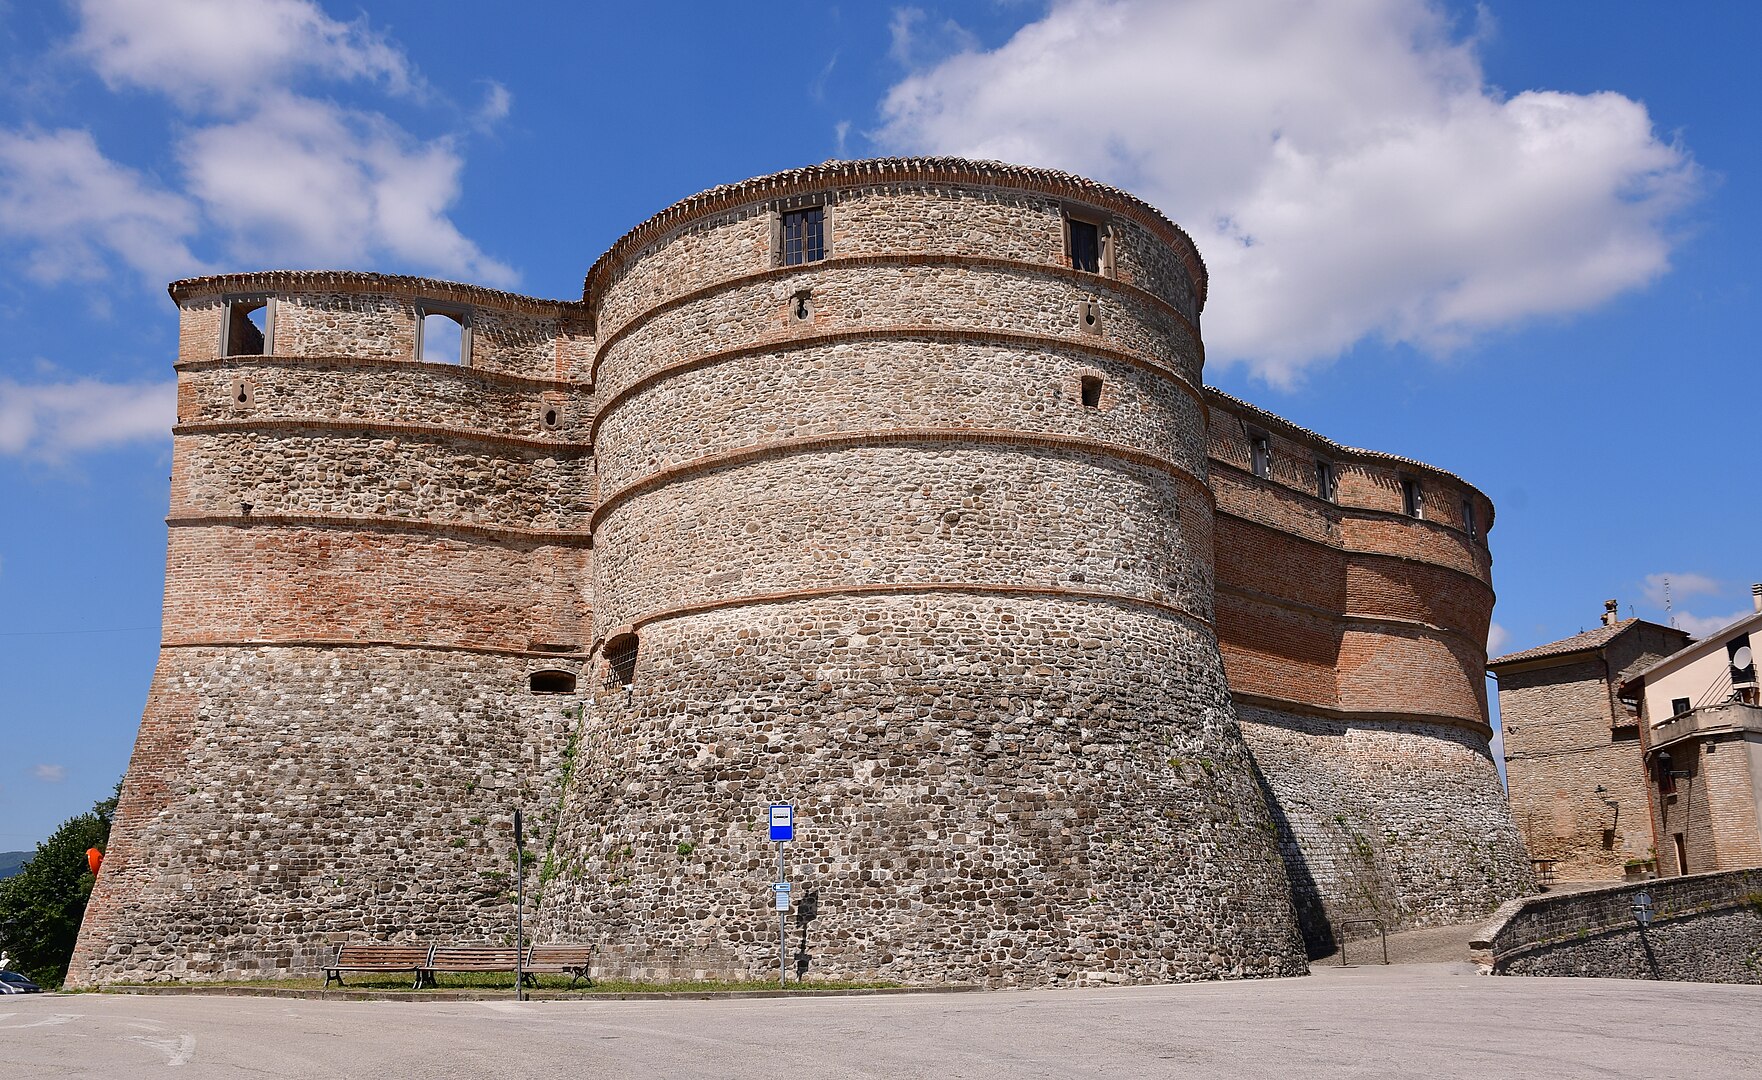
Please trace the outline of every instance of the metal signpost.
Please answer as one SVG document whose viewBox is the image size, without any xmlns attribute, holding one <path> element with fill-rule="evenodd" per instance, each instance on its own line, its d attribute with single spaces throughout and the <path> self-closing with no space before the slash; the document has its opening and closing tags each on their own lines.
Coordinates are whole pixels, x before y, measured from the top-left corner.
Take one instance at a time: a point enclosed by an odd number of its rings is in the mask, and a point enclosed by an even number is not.
<svg viewBox="0 0 1762 1080">
<path fill-rule="evenodd" d="M 1653 919 L 1654 904 L 1649 892 L 1642 891 L 1635 896 L 1631 908 L 1635 921 L 1643 931 Z"/>
<path fill-rule="evenodd" d="M 517 886 L 515 968 L 516 982 L 516 1001 L 524 1001 L 523 967 L 522 963 L 523 945 L 523 834 L 521 809 L 515 808 L 513 820 L 513 833 L 516 850 Z"/>
<path fill-rule="evenodd" d="M 793 839 L 793 804 L 774 803 L 769 806 L 769 830 L 770 840 L 778 844 L 778 875 L 773 887 L 776 908 L 779 914 L 780 965 L 779 973 L 781 987 L 786 986 L 787 966 L 787 919 L 791 897 L 791 886 L 788 882 L 784 857 L 784 845 Z"/>
</svg>

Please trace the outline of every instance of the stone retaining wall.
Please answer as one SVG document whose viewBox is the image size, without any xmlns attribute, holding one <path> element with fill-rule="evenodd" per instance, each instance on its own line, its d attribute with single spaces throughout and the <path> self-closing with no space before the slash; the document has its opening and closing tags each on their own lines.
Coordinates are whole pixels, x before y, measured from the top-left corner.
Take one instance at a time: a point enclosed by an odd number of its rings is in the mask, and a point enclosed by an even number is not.
<svg viewBox="0 0 1762 1080">
<path fill-rule="evenodd" d="M 1504 904 L 1470 944 L 1479 960 L 1496 974 L 1651 979 L 1762 984 L 1762 869 L 1749 869 L 1653 880 L 1566 894 L 1524 897 Z M 1649 893 L 1654 905 L 1654 921 L 1643 932 L 1635 922 L 1632 907 L 1637 894 Z"/>
</svg>

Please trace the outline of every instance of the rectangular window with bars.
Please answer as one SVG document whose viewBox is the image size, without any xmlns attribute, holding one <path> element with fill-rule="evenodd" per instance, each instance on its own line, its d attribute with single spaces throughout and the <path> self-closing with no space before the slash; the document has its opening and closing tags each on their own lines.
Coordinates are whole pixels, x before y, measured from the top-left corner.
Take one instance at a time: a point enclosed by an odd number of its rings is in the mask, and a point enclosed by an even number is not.
<svg viewBox="0 0 1762 1080">
<path fill-rule="evenodd" d="M 824 207 L 814 207 L 784 212 L 782 219 L 782 260 L 784 265 L 798 265 L 809 262 L 823 260 L 826 256 L 824 237 Z"/>
</svg>

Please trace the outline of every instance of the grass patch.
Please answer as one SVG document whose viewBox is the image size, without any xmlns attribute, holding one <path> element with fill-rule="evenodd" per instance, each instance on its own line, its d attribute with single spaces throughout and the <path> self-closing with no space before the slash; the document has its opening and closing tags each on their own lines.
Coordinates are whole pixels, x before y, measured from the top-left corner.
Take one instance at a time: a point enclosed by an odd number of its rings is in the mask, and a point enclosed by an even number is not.
<svg viewBox="0 0 1762 1080">
<path fill-rule="evenodd" d="M 776 980 L 694 980 L 656 981 L 597 978 L 591 986 L 579 982 L 571 989 L 568 975 L 538 974 L 536 989 L 582 995 L 667 992 L 688 993 L 778 990 Z M 112 984 L 104 990 L 126 990 L 131 988 L 177 985 L 271 989 L 324 989 L 324 980 L 321 976 L 191 983 Z M 457 990 L 500 990 L 513 994 L 514 980 L 510 973 L 442 973 L 436 976 L 438 986 L 424 988 L 416 993 Z M 362 974 L 345 976 L 344 990 L 361 990 L 411 992 L 412 976 Z M 906 985 L 897 982 L 812 979 L 799 983 L 792 979 L 786 988 L 790 991 L 893 989 Z"/>
</svg>

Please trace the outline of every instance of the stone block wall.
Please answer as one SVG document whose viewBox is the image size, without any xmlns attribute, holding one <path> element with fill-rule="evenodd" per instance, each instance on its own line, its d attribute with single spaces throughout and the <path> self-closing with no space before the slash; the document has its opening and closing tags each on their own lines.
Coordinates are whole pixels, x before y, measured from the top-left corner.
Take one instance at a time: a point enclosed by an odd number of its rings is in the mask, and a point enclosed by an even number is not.
<svg viewBox="0 0 1762 1080">
<path fill-rule="evenodd" d="M 1559 895 L 1526 897 L 1506 903 L 1477 935 L 1471 947 L 1494 974 L 1673 980 L 1762 984 L 1762 870 L 1749 869 L 1663 879 Z M 1653 923 L 1642 931 L 1634 918 L 1633 904 L 1640 893 L 1649 894 L 1654 906 Z"/>
<path fill-rule="evenodd" d="M 1398 924 L 1452 919 L 1517 891 L 1523 862 L 1492 781 L 1479 670 L 1489 605 L 1485 497 L 1441 470 L 1338 445 L 1201 386 L 1205 269 L 1186 234 L 1132 196 L 1062 173 L 946 159 L 827 164 L 703 192 L 644 222 L 593 265 L 578 304 L 384 275 L 277 273 L 180 281 L 179 397 L 163 650 L 106 867 L 81 936 L 74 983 L 312 971 L 321 950 L 342 940 L 499 940 L 506 917 L 506 813 L 523 805 L 542 861 L 531 882 L 537 937 L 597 942 L 605 974 L 741 976 L 769 969 L 776 925 L 765 888 L 776 852 L 758 833 L 766 802 L 797 802 L 795 947 L 808 973 L 1028 986 L 1277 975 L 1303 972 L 1305 924 L 1370 903 Z M 816 201 L 826 209 L 828 258 L 781 267 L 772 243 L 779 212 Z M 266 355 L 217 356 L 228 298 L 267 299 L 274 319 Z M 440 305 L 470 328 L 468 364 L 419 360 L 419 315 Z M 1067 215 L 1100 224 L 1109 250 L 1099 274 L 1072 269 L 1064 247 Z M 1276 435 L 1272 476 L 1254 477 L 1245 457 L 1249 425 Z M 575 695 L 533 694 L 529 675 L 555 668 L 581 677 Z M 1313 491 L 1316 452 L 1339 466 L 1337 503 Z M 1425 520 L 1401 515 L 1401 477 L 1423 485 Z"/>
</svg>

